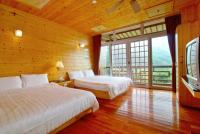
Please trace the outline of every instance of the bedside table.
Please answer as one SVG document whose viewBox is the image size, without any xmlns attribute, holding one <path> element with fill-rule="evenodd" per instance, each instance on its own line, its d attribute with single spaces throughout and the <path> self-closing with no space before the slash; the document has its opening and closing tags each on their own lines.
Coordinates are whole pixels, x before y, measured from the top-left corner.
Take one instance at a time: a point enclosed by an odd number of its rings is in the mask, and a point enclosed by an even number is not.
<svg viewBox="0 0 200 134">
<path fill-rule="evenodd" d="M 54 82 L 62 86 L 73 88 L 74 86 L 73 81 L 56 81 Z"/>
<path fill-rule="evenodd" d="M 74 82 L 72 81 L 67 81 L 67 87 L 72 88 L 76 87 L 74 86 Z"/>
</svg>

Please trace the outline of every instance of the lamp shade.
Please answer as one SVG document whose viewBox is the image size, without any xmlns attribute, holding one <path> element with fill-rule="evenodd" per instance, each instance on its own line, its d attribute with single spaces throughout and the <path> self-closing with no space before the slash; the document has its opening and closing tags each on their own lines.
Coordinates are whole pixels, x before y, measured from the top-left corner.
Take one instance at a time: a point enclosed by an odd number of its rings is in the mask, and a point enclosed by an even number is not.
<svg viewBox="0 0 200 134">
<path fill-rule="evenodd" d="M 57 61 L 56 66 L 59 70 L 60 69 L 64 68 L 64 65 L 62 61 Z"/>
</svg>

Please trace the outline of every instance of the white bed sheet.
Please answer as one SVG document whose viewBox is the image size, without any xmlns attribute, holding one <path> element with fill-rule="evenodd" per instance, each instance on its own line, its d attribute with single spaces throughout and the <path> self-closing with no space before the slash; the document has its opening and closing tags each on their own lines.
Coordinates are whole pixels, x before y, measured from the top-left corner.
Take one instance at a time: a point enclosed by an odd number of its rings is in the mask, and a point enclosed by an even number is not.
<svg viewBox="0 0 200 134">
<path fill-rule="evenodd" d="M 74 82 L 75 87 L 91 89 L 93 90 L 106 91 L 108 92 L 111 99 L 114 98 L 119 95 L 123 93 L 128 90 L 129 86 L 131 86 L 133 82 L 132 81 L 130 78 L 126 77 L 120 77 L 102 76 L 94 76 L 90 77 L 87 77 L 75 79 Z"/>
<path fill-rule="evenodd" d="M 18 89 L 14 90 L 9 90 L 0 92 L 0 134 L 20 134 L 24 133 L 39 134 L 43 134 L 48 133 L 61 125 L 80 113 L 91 107 L 92 107 L 95 112 L 99 107 L 98 103 L 95 96 L 90 92 L 74 89 L 72 89 L 60 86 L 54 83 L 50 83 L 52 84 L 47 84 L 39 87 Z"/>
</svg>

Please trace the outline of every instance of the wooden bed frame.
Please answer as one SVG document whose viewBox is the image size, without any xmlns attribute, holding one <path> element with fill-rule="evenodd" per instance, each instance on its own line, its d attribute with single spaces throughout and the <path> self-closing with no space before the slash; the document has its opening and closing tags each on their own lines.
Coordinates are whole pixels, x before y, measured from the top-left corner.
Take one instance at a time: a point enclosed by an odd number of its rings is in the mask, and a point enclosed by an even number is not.
<svg viewBox="0 0 200 134">
<path fill-rule="evenodd" d="M 118 96 L 112 97 L 110 96 L 108 92 L 109 91 L 102 91 L 91 89 L 81 87 L 75 86 L 73 87 L 83 90 L 89 91 L 93 93 L 97 98 L 106 99 L 110 99 L 111 100 L 122 94 L 126 92 L 128 90 L 126 90 L 120 94 L 116 95 Z M 127 88 L 129 89 L 132 87 L 130 86 Z"/>
<path fill-rule="evenodd" d="M 68 126 L 72 124 L 84 116 L 93 112 L 92 108 L 88 108 L 88 109 L 82 112 L 71 119 L 60 126 L 49 133 L 50 134 L 55 134 L 62 130 Z"/>
<path fill-rule="evenodd" d="M 109 91 L 102 91 L 91 89 L 80 87 L 75 86 L 75 88 L 76 88 L 88 91 L 92 92 L 97 98 L 108 99 L 114 99 L 112 98 L 111 98 L 108 92 Z"/>
</svg>

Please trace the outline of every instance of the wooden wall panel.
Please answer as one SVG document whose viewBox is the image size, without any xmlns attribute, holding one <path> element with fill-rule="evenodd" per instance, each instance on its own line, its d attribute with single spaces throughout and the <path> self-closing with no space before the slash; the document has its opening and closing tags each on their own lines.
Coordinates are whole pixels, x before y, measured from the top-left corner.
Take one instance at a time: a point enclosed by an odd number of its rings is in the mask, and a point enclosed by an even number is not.
<svg viewBox="0 0 200 134">
<path fill-rule="evenodd" d="M 178 34 L 178 40 L 179 44 L 178 44 L 181 49 L 182 53 L 182 59 L 179 59 L 181 63 L 182 67 L 182 72 L 184 72 L 180 75 L 184 76 L 186 75 L 185 64 L 185 49 L 188 42 L 196 37 L 200 36 L 200 20 L 199 15 L 200 17 L 200 12 L 197 11 L 200 11 L 200 4 L 196 4 L 198 5 L 194 5 L 187 7 L 186 7 L 181 10 L 182 24 L 178 26 L 177 30 Z"/>
<path fill-rule="evenodd" d="M 200 99 L 194 98 L 189 91 L 189 90 L 186 89 L 182 81 L 181 82 L 181 77 L 187 76 L 186 75 L 186 66 L 185 62 L 186 56 L 186 51 L 185 51 L 187 43 L 191 40 L 199 36 L 200 36 L 200 11 L 200 2 L 199 4 L 191 5 L 187 7 L 184 7 L 181 11 L 182 20 L 182 24 L 178 26 L 177 30 L 178 38 L 178 83 L 179 81 L 178 94 L 179 102 L 184 105 L 196 107 L 197 105 L 199 108 L 200 100 Z"/>
<path fill-rule="evenodd" d="M 67 71 L 91 68 L 92 64 L 91 60 L 91 39 L 89 36 L 76 31 L 71 28 L 64 27 L 60 25 L 38 17 L 16 10 L 6 6 L 0 5 L 0 76 L 6 76 L 19 75 L 23 73 L 49 73 L 49 80 L 54 80 L 61 76 L 64 76 Z M 63 70 L 58 71 L 55 65 L 58 60 L 62 60 L 65 66 Z M 14 32 L 15 29 L 21 29 L 23 32 L 23 37 L 19 38 L 15 37 Z M 87 47 L 84 49 L 79 48 L 78 45 L 81 41 L 87 44 Z"/>
</svg>

